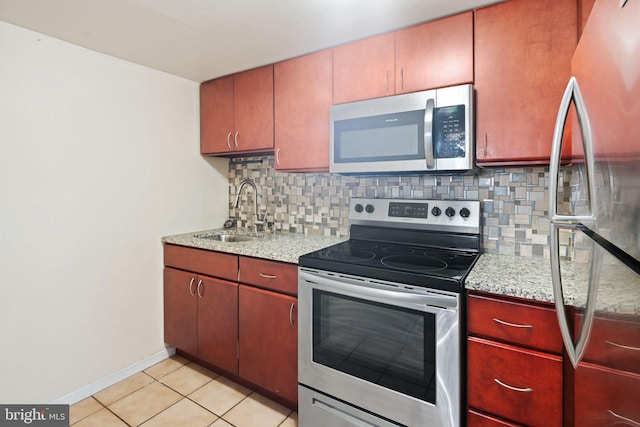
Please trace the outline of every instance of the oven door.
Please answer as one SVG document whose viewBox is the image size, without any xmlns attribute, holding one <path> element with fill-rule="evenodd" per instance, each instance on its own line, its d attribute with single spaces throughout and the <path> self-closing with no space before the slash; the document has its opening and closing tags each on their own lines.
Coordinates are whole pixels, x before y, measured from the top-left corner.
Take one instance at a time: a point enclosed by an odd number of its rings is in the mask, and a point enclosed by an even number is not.
<svg viewBox="0 0 640 427">
<path fill-rule="evenodd" d="M 460 414 L 460 371 L 459 294 L 406 286 L 385 282 L 303 268 L 299 268 L 299 381 L 301 385 L 309 387 L 355 407 L 403 425 L 459 426 Z M 306 402 L 300 401 L 300 420 L 304 421 Z"/>
</svg>

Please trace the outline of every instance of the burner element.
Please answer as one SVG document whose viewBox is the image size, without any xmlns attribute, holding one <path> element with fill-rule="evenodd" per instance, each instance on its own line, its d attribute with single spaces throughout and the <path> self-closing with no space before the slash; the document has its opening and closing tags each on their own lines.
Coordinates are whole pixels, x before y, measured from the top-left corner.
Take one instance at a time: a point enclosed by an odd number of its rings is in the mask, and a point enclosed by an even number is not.
<svg viewBox="0 0 640 427">
<path fill-rule="evenodd" d="M 448 267 L 447 263 L 441 260 L 429 256 L 409 255 L 393 255 L 382 258 L 380 261 L 384 265 L 394 269 L 413 272 L 432 272 L 442 270 Z"/>
<path fill-rule="evenodd" d="M 326 252 L 326 256 L 331 259 L 339 261 L 350 262 L 357 262 L 370 260 L 375 258 L 375 254 L 371 252 L 365 250 L 353 249 L 349 247 L 341 247 L 336 250 L 329 250 Z"/>
</svg>

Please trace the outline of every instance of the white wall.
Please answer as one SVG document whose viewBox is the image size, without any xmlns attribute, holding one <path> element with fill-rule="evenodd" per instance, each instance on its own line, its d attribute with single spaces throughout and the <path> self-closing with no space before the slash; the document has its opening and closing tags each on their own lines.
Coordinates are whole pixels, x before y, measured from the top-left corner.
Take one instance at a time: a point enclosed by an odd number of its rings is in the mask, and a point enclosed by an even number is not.
<svg viewBox="0 0 640 427">
<path fill-rule="evenodd" d="M 221 226 L 228 212 L 227 160 L 204 160 L 199 154 L 198 84 L 68 44 L 0 21 L 0 403 L 48 403 L 163 350 L 162 305 L 162 255 L 161 236 Z"/>
</svg>

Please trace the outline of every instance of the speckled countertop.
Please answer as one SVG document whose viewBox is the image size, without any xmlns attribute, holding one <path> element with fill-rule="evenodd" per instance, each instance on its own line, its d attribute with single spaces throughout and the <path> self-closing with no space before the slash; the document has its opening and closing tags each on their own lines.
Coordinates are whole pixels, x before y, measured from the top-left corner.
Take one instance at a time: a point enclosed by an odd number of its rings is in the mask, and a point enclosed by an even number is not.
<svg viewBox="0 0 640 427">
<path fill-rule="evenodd" d="M 474 290 L 550 303 L 554 303 L 554 297 L 550 263 L 548 259 L 490 254 L 482 254 L 466 280 L 465 285 L 466 290 Z M 604 264 L 601 270 L 596 301 L 596 310 L 637 315 L 640 314 L 640 276 L 619 265 L 610 265 Z M 561 263 L 562 278 L 565 304 L 582 308 L 586 302 L 586 289 L 590 272 L 588 265 L 567 261 Z"/>
<path fill-rule="evenodd" d="M 296 233 L 281 232 L 275 233 L 257 233 L 234 229 L 212 229 L 162 237 L 161 242 L 210 250 L 297 264 L 299 256 L 321 249 L 346 240 L 346 237 L 337 237 L 315 236 Z M 205 238 L 217 234 L 234 234 L 249 235 L 256 238 L 243 242 L 223 242 Z"/>
</svg>

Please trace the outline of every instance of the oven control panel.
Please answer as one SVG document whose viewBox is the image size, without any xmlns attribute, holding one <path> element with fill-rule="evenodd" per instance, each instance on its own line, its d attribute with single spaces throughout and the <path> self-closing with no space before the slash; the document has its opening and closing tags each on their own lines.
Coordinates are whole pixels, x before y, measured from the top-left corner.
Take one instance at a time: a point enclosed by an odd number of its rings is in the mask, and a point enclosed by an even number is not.
<svg viewBox="0 0 640 427">
<path fill-rule="evenodd" d="M 396 227 L 449 231 L 479 234 L 481 213 L 480 208 L 480 202 L 475 200 L 436 200 L 402 199 L 352 198 L 350 204 L 350 223 L 355 224 Z"/>
</svg>

